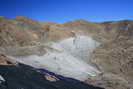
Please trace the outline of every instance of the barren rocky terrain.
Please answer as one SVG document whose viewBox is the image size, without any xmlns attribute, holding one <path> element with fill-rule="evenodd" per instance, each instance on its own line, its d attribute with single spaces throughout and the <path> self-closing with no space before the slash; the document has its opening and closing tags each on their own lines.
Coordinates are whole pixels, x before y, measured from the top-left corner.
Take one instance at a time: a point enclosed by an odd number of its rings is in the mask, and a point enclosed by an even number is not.
<svg viewBox="0 0 133 89">
<path fill-rule="evenodd" d="M 5 17 L 0 18 L 0 65 L 11 65 L 10 60 L 9 62 L 10 59 L 8 54 L 15 55 L 24 55 L 39 54 L 40 56 L 41 52 L 44 54 L 48 51 L 46 49 L 40 51 L 40 45 L 42 48 L 42 45 L 46 44 L 44 48 L 48 47 L 46 48 L 52 49 L 49 46 L 50 42 L 61 42 L 72 37 L 81 36 L 86 36 L 90 37 L 99 43 L 101 44 L 95 48 L 91 53 L 88 50 L 88 55 L 91 55 L 84 61 L 88 64 L 91 65 L 96 68 L 101 73 L 95 76 L 90 76 L 84 80 L 84 82 L 97 86 L 103 87 L 106 89 L 133 89 L 133 57 L 133 21 L 127 20 L 120 21 L 114 22 L 102 22 L 100 23 L 90 22 L 83 20 L 78 20 L 67 22 L 63 24 L 60 24 L 48 22 L 41 22 L 35 21 L 25 17 L 19 16 L 14 19 L 3 18 Z M 34 50 L 30 50 L 30 48 L 34 48 Z"/>
</svg>

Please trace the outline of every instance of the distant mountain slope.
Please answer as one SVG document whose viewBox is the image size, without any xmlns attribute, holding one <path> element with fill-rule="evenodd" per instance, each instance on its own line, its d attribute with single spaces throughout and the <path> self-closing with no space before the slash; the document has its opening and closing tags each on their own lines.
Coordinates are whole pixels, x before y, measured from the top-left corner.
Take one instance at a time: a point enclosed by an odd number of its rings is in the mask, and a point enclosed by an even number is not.
<svg viewBox="0 0 133 89">
<path fill-rule="evenodd" d="M 0 19 L 0 45 L 1 47 L 8 46 L 23 46 L 28 45 L 33 41 L 35 41 L 42 40 L 44 35 L 44 31 L 45 33 L 47 29 L 45 29 L 38 23 L 37 22 L 33 24 L 34 21 L 31 22 L 33 23 L 26 21 L 28 20 L 24 21 L 26 20 L 23 21 L 21 17 L 21 20 L 19 19 L 20 20 L 16 19 Z"/>
</svg>

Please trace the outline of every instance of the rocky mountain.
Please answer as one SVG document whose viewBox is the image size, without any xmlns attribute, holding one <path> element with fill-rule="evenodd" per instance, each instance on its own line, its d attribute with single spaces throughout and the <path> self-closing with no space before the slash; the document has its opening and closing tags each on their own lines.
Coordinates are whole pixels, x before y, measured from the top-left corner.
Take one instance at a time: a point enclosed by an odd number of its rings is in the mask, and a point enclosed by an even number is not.
<svg viewBox="0 0 133 89">
<path fill-rule="evenodd" d="M 133 89 L 133 70 L 132 72 L 133 64 L 133 58 L 132 54 L 133 50 L 133 21 L 127 20 L 117 21 L 113 22 L 102 22 L 100 23 L 90 22 L 83 20 L 78 20 L 67 22 L 63 24 L 59 24 L 48 22 L 41 22 L 35 21 L 25 17 L 19 16 L 14 19 L 0 18 L 0 54 L 1 52 L 0 60 L 1 64 L 8 64 L 7 62 L 8 58 L 5 54 L 5 52 L 3 55 L 3 49 L 6 50 L 6 53 L 17 55 L 23 53 L 27 55 L 35 54 L 43 52 L 43 54 L 48 51 L 52 49 L 57 50 L 61 48 L 59 47 L 55 47 L 55 43 L 50 46 L 52 41 L 53 42 L 60 42 L 58 43 L 65 42 L 63 41 L 70 39 L 68 38 L 80 39 L 79 35 L 80 36 L 85 36 L 90 37 L 101 45 L 98 46 L 91 52 L 84 50 L 82 50 L 84 52 L 79 51 L 79 49 L 68 50 L 63 48 L 66 51 L 61 51 L 62 53 L 66 52 L 73 56 L 73 57 L 77 58 L 79 54 L 85 52 L 86 55 L 87 51 L 89 56 L 88 56 L 85 61 L 87 64 L 91 65 L 96 68 L 101 72 L 99 75 L 86 78 L 85 82 L 93 85 L 103 87 L 107 89 Z M 82 44 L 79 43 L 79 40 L 76 41 L 76 43 L 82 45 L 78 48 L 84 49 L 84 46 L 85 42 L 83 40 Z M 73 48 L 73 45 L 67 45 L 67 43 L 62 43 L 64 47 L 68 48 L 72 46 Z M 44 49 L 45 50 L 41 51 L 39 50 L 42 49 L 42 44 Z M 36 50 L 30 50 L 30 48 L 34 48 Z M 78 59 L 82 60 L 84 58 L 78 58 Z M 7 51 L 6 49 L 8 49 L 8 53 Z M 12 51 L 12 49 L 14 50 L 16 51 Z M 89 43 L 86 44 L 89 45 Z M 45 48 L 44 46 L 45 43 Z M 59 55 L 61 54 L 56 54 Z"/>
</svg>

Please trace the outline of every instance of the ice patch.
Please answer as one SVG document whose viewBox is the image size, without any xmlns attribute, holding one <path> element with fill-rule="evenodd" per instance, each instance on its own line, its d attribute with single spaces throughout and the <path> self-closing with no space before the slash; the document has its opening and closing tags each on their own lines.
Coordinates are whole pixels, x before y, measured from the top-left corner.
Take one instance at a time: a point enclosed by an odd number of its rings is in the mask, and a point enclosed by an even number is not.
<svg viewBox="0 0 133 89">
<path fill-rule="evenodd" d="M 0 74 L 0 83 L 5 82 L 5 80 Z"/>
</svg>

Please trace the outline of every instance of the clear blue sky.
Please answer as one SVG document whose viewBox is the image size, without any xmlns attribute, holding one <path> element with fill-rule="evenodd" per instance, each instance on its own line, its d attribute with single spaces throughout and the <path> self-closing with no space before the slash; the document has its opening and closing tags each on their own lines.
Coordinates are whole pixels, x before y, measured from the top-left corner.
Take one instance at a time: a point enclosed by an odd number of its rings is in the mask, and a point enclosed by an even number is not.
<svg viewBox="0 0 133 89">
<path fill-rule="evenodd" d="M 32 18 L 36 20 L 42 21 L 46 21 L 62 23 L 64 22 L 73 20 L 78 19 L 85 19 L 91 21 L 99 22 L 100 21 L 104 21 L 117 20 L 128 19 L 133 20 L 133 0 L 0 0 L 0 16 L 5 16 L 11 18 L 13 18 L 18 15 L 21 16 L 26 16 Z"/>
</svg>

